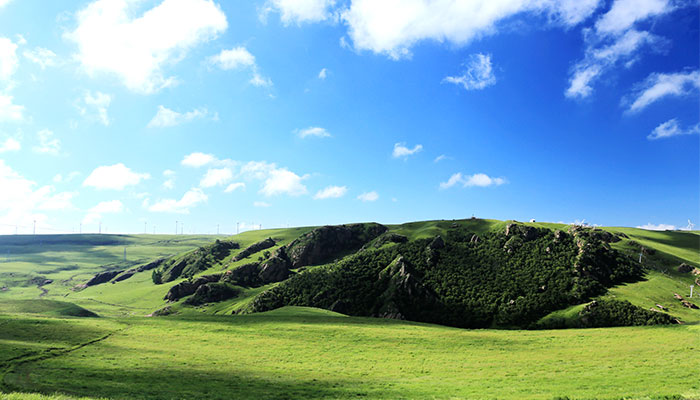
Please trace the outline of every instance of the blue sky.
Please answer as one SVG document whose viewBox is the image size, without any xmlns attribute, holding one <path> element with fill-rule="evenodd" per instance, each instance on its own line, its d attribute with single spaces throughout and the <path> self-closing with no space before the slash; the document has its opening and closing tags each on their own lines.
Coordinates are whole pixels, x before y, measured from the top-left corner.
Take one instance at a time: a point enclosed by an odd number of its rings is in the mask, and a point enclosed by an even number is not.
<svg viewBox="0 0 700 400">
<path fill-rule="evenodd" d="M 698 1 L 683 0 L 478 0 L 468 1 L 278 0 L 238 1 L 186 0 L 112 0 L 82 1 L 0 0 L 0 233 L 30 233 L 36 221 L 38 232 L 175 232 L 175 223 L 189 233 L 230 233 L 245 229 L 371 221 L 386 223 L 472 217 L 527 220 L 679 229 L 700 219 L 700 100 Z"/>
</svg>

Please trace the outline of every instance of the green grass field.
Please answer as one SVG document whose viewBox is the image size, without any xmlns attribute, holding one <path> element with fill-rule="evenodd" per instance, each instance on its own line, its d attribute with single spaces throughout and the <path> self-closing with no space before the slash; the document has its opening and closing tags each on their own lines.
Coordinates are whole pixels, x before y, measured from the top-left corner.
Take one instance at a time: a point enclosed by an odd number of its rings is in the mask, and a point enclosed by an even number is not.
<svg viewBox="0 0 700 400">
<path fill-rule="evenodd" d="M 10 286 L 0 293 L 0 399 L 46 399 L 111 398 L 175 399 L 186 398 L 221 399 L 237 398 L 268 399 L 323 398 L 547 399 L 700 399 L 700 310 L 685 309 L 672 297 L 675 291 L 685 296 L 693 276 L 674 271 L 680 261 L 700 268 L 700 234 L 696 232 L 650 232 L 632 228 L 608 228 L 657 251 L 643 260 L 649 271 L 644 281 L 615 287 L 606 295 L 648 308 L 660 303 L 684 321 L 685 325 L 594 329 L 533 330 L 468 330 L 394 320 L 350 317 L 324 310 L 290 307 L 254 315 L 231 315 L 267 287 L 246 290 L 239 298 L 195 308 L 175 307 L 180 314 L 149 318 L 143 316 L 165 305 L 163 294 L 176 282 L 155 286 L 147 271 L 122 282 L 96 286 L 80 291 L 70 290 L 97 272 L 123 262 L 123 248 L 127 246 L 127 264 L 142 263 L 159 256 L 174 254 L 211 242 L 214 237 L 150 236 L 88 237 L 61 243 L 60 237 L 49 237 L 36 244 L 31 237 L 0 237 L 0 257 L 8 247 L 11 254 L 0 264 L 0 286 Z M 453 223 L 468 224 L 476 232 L 504 227 L 505 222 L 486 220 L 430 221 L 391 226 L 391 230 L 414 239 L 443 234 Z M 281 246 L 313 228 L 305 228 L 246 232 L 234 238 L 243 248 L 269 236 L 279 240 Z M 549 316 L 574 319 L 582 306 L 575 306 Z M 54 282 L 41 288 L 28 281 L 39 276 Z M 228 259 L 203 274 L 235 266 Z M 626 253 L 634 251 L 627 240 L 613 245 Z M 85 309 L 98 313 L 100 317 L 80 317 Z M 558 228 L 557 224 L 535 224 Z"/>
</svg>

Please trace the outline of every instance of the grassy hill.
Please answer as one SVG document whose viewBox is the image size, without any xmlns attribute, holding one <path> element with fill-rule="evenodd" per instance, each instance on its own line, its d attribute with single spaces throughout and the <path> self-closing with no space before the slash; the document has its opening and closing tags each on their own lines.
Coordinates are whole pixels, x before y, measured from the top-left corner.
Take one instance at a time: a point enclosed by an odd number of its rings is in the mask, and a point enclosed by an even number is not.
<svg viewBox="0 0 700 400">
<path fill-rule="evenodd" d="M 216 237 L 83 235 L 32 237 L 0 237 L 0 289 L 0 333 L 0 399 L 151 398 L 363 398 L 636 399 L 700 399 L 700 350 L 700 311 L 682 307 L 672 294 L 686 296 L 694 275 L 676 271 L 681 262 L 700 268 L 700 232 L 652 232 L 631 228 L 604 228 L 608 232 L 625 234 L 628 238 L 610 245 L 616 250 L 635 258 L 645 246 L 642 262 L 646 271 L 643 280 L 612 287 L 597 299 L 626 300 L 646 310 L 660 304 L 685 325 L 584 329 L 534 330 L 468 330 L 390 319 L 351 317 L 317 308 L 287 307 L 251 315 L 230 315 L 248 308 L 255 297 L 281 283 L 273 283 L 255 288 L 241 288 L 241 294 L 229 300 L 194 307 L 163 301 L 166 292 L 186 278 L 155 286 L 150 271 L 138 272 L 127 280 L 72 290 L 99 272 L 136 267 L 160 257 L 191 252 L 212 242 Z M 315 227 L 244 232 L 231 238 L 241 247 L 193 278 L 218 273 L 258 260 L 262 252 L 234 262 L 234 257 L 248 246 L 270 237 L 276 241 L 271 254 Z M 413 241 L 447 235 L 455 224 L 481 234 L 505 229 L 507 222 L 490 220 L 423 221 L 387 227 L 389 233 L 402 235 Z M 584 303 L 551 313 L 542 319 L 575 326 Z M 178 313 L 165 317 L 143 317 L 167 305 Z M 567 229 L 566 225 L 526 223 L 538 228 Z M 330 267 L 334 259 L 311 267 L 306 270 Z M 83 310 L 98 314 L 101 318 L 84 318 Z M 127 250 L 127 263 L 123 261 L 124 246 Z M 389 242 L 380 248 L 397 246 Z"/>
</svg>

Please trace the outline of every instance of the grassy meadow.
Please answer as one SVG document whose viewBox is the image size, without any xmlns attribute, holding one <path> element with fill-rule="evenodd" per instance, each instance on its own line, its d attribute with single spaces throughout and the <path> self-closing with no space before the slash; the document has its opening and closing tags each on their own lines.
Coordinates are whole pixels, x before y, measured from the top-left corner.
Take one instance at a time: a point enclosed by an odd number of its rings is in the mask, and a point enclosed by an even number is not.
<svg viewBox="0 0 700 400">
<path fill-rule="evenodd" d="M 176 281 L 154 286 L 149 270 L 124 281 L 71 290 L 100 271 L 133 267 L 159 257 L 190 250 L 215 240 L 213 236 L 91 235 L 0 237 L 0 287 L 8 288 L 0 292 L 0 399 L 225 399 L 368 398 L 395 399 L 700 399 L 700 311 L 683 308 L 672 293 L 686 294 L 694 277 L 675 271 L 681 261 L 700 268 L 700 232 L 652 232 L 631 228 L 604 228 L 628 235 L 630 239 L 612 245 L 632 255 L 637 249 L 630 240 L 657 251 L 642 260 L 649 271 L 643 281 L 614 287 L 604 296 L 627 300 L 647 309 L 661 303 L 684 325 L 587 329 L 531 330 L 469 330 L 395 320 L 350 317 L 324 310 L 300 307 L 289 307 L 252 315 L 231 315 L 272 285 L 246 290 L 238 298 L 194 308 L 175 303 L 176 315 L 148 318 L 144 316 L 166 305 L 163 296 Z M 442 234 L 454 223 L 469 225 L 476 232 L 503 228 L 506 222 L 489 220 L 431 221 L 389 226 L 390 230 L 416 240 Z M 276 238 L 280 247 L 313 227 L 245 232 L 233 238 L 244 247 L 268 237 Z M 544 317 L 576 319 L 582 304 Z M 230 257 L 201 274 L 216 272 L 251 261 L 233 262 Z M 556 229 L 566 225 L 532 223 Z M 38 278 L 53 280 L 38 288 Z M 123 260 L 124 246 L 127 250 L 127 262 Z"/>
</svg>

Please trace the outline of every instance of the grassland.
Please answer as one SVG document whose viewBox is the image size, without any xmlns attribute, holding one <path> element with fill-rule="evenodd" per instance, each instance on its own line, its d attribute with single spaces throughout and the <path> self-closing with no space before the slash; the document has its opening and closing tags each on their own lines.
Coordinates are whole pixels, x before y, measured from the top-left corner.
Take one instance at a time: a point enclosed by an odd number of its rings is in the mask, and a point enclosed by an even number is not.
<svg viewBox="0 0 700 400">
<path fill-rule="evenodd" d="M 72 292 L 71 288 L 105 269 L 134 265 L 168 254 L 175 254 L 210 242 L 214 237 L 152 236 L 87 237 L 67 243 L 55 237 L 26 244 L 35 238 L 0 237 L 0 287 L 8 285 L 11 289 L 0 293 L 0 399 L 67 400 L 77 398 L 204 398 L 252 398 L 256 399 L 335 398 L 542 399 L 700 399 L 700 311 L 684 308 L 672 297 L 674 292 L 685 295 L 693 276 L 674 271 L 681 261 L 700 268 L 700 234 L 696 232 L 651 232 L 630 228 L 605 228 L 628 235 L 630 239 L 657 252 L 643 258 L 649 270 L 645 280 L 613 288 L 606 296 L 624 299 L 647 309 L 661 303 L 687 323 L 679 326 L 526 331 L 510 330 L 466 330 L 394 320 L 349 317 L 323 310 L 289 307 L 255 315 L 230 315 L 268 287 L 249 289 L 236 299 L 196 308 L 176 307 L 180 314 L 149 319 L 143 316 L 164 305 L 163 295 L 175 282 L 154 286 L 148 273 L 140 273 L 125 281 Z M 453 223 L 468 224 L 475 232 L 502 228 L 506 222 L 486 220 L 430 221 L 390 226 L 391 231 L 416 239 L 443 234 Z M 268 237 L 276 238 L 280 247 L 313 228 L 246 232 L 234 238 L 243 247 Z M 575 319 L 582 304 L 549 316 Z M 613 246 L 632 255 L 639 250 L 626 240 Z M 230 258 L 203 274 L 250 261 L 231 262 Z M 82 308 L 99 313 L 100 318 L 76 317 Z M 38 276 L 54 280 L 39 289 L 32 279 Z M 541 226 L 559 228 L 567 226 L 536 223 Z M 123 263 L 123 248 L 127 246 L 127 263 Z"/>
</svg>

